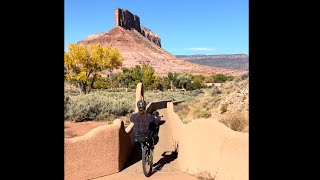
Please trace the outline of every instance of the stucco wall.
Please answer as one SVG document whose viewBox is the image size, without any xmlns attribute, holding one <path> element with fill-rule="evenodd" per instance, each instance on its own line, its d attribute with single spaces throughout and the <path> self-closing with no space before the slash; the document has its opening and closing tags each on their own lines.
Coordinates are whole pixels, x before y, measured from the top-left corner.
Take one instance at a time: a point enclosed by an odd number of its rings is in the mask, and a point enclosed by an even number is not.
<svg viewBox="0 0 320 180">
<path fill-rule="evenodd" d="M 167 112 L 168 120 L 167 122 L 171 128 L 174 141 L 178 144 L 179 148 L 177 160 L 182 171 L 192 174 L 196 174 L 205 171 L 210 173 L 213 178 L 214 176 L 216 180 L 222 179 L 227 180 L 231 179 L 244 180 L 248 180 L 248 133 L 242 133 L 234 131 L 217 121 L 212 119 L 203 119 L 195 120 L 187 124 L 183 124 L 179 116 L 173 111 L 173 102 L 168 102 L 167 107 Z"/>
<path fill-rule="evenodd" d="M 107 175 L 119 172 L 124 165 L 133 149 L 134 141 L 130 138 L 132 126 L 128 126 L 126 130 L 124 127 L 124 123 L 121 119 L 115 119 L 112 125 L 106 125 L 98 127 L 92 130 L 83 136 L 65 139 L 64 147 L 65 173 L 65 180 L 76 180 L 89 179 L 93 178 Z"/>
</svg>

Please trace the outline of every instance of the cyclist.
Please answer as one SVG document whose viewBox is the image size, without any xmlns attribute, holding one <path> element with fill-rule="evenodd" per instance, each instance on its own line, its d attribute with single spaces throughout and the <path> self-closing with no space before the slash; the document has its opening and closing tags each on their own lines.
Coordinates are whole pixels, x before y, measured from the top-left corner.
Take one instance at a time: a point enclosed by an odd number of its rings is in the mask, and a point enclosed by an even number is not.
<svg viewBox="0 0 320 180">
<path fill-rule="evenodd" d="M 137 102 L 138 112 L 133 114 L 130 118 L 130 121 L 134 124 L 133 131 L 133 132 L 135 136 L 146 135 L 150 134 L 152 131 L 154 134 L 155 141 L 154 144 L 158 144 L 157 143 L 159 139 L 158 134 L 160 118 L 156 118 L 152 115 L 148 113 L 146 113 L 146 103 L 144 100 L 140 100 Z"/>
</svg>

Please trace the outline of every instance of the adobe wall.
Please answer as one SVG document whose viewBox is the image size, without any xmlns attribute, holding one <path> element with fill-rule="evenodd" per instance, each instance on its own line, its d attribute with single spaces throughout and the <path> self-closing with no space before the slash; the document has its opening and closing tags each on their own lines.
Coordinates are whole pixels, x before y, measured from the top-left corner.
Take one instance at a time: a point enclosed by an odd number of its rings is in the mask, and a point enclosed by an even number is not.
<svg viewBox="0 0 320 180">
<path fill-rule="evenodd" d="M 202 119 L 193 121 L 187 124 L 183 124 L 179 116 L 174 111 L 172 102 L 168 102 L 167 107 L 167 114 L 168 120 L 167 122 L 171 128 L 174 141 L 178 144 L 178 156 L 177 160 L 181 170 L 191 174 L 195 174 L 206 171 L 210 173 L 213 178 L 214 176 L 216 180 L 222 179 L 227 180 L 231 179 L 244 180 L 248 180 L 248 160 L 248 133 L 242 133 L 234 131 L 217 121 L 212 119 Z"/>
<path fill-rule="evenodd" d="M 107 175 L 119 172 L 128 158 L 133 148 L 133 142 L 131 141 L 130 134 L 132 126 L 128 126 L 126 130 L 124 127 L 124 122 L 119 119 L 115 119 L 112 125 L 106 125 L 98 127 L 92 130 L 83 136 L 65 139 L 64 146 L 64 158 L 65 179 L 70 180 L 89 179 Z"/>
</svg>

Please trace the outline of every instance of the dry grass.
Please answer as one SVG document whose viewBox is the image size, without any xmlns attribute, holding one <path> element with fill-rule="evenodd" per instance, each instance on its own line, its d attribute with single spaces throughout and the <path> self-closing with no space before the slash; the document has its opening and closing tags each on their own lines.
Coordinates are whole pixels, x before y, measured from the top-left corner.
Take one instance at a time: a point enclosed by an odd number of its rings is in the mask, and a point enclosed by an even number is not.
<svg viewBox="0 0 320 180">
<path fill-rule="evenodd" d="M 228 103 L 224 103 L 223 105 L 222 103 L 220 110 L 221 110 L 221 114 L 225 113 L 226 112 L 228 107 Z"/>
<path fill-rule="evenodd" d="M 248 119 L 243 116 L 244 115 L 238 114 L 231 114 L 231 115 L 225 118 L 220 120 L 220 122 L 224 124 L 228 127 L 235 131 L 242 132 L 248 132 L 248 128 L 249 122 L 248 124 Z"/>
<path fill-rule="evenodd" d="M 175 111 L 179 116 L 181 118 L 182 122 L 186 124 L 197 118 L 210 118 L 216 119 L 223 123 L 228 127 L 236 131 L 243 132 L 248 132 L 249 121 L 247 116 L 248 112 L 248 76 L 239 77 L 232 81 L 224 83 L 219 87 L 215 87 L 211 89 L 204 89 L 205 95 L 196 97 L 190 102 L 186 102 L 180 107 L 175 107 Z"/>
<path fill-rule="evenodd" d="M 174 106 L 174 110 L 183 121 L 185 119 L 187 115 L 190 110 L 187 103 L 183 102 L 184 103 L 180 103 Z"/>
<path fill-rule="evenodd" d="M 212 89 L 211 94 L 213 96 L 217 95 L 222 93 L 220 89 L 216 86 L 215 85 Z"/>
<path fill-rule="evenodd" d="M 64 92 L 68 94 L 79 94 L 80 92 L 79 88 L 77 87 L 73 84 L 67 81 L 65 81 L 64 84 Z"/>
<path fill-rule="evenodd" d="M 194 113 L 194 117 L 197 118 L 207 118 L 211 117 L 211 113 L 207 110 L 209 109 L 201 108 L 201 107 L 197 109 L 196 109 Z"/>
</svg>

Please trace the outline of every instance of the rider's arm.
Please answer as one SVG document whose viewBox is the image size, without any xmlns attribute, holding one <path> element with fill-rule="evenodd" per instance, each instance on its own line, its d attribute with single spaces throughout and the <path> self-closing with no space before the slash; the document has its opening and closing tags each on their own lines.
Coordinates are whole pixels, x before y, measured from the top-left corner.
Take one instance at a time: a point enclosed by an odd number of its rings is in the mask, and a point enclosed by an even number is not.
<svg viewBox="0 0 320 180">
<path fill-rule="evenodd" d="M 135 115 L 134 114 L 130 117 L 130 121 L 133 123 L 135 123 L 135 118 L 134 117 Z"/>
</svg>

